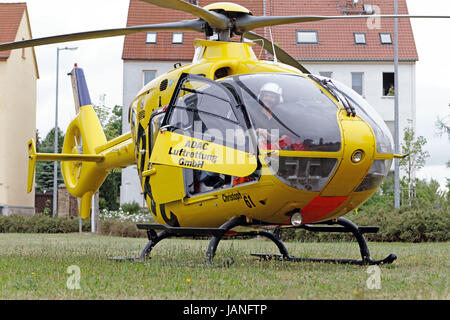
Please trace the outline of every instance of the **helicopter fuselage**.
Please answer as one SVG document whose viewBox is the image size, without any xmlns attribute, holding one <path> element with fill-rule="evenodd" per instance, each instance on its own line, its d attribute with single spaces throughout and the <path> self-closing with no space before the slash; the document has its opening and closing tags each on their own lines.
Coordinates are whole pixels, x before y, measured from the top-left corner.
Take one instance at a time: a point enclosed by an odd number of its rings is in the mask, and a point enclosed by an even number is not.
<svg viewBox="0 0 450 320">
<path fill-rule="evenodd" d="M 300 213 L 303 223 L 319 222 L 339 217 L 358 207 L 376 191 L 386 175 L 393 157 L 388 129 L 366 109 L 354 94 L 333 81 L 333 87 L 292 67 L 277 62 L 258 60 L 252 48 L 253 43 L 196 40 L 193 64 L 181 66 L 153 80 L 142 89 L 130 105 L 129 119 L 135 150 L 137 168 L 144 196 L 150 210 L 158 223 L 186 227 L 217 227 L 235 216 L 246 216 L 249 221 L 253 220 L 276 225 L 290 225 L 293 213 Z M 213 129 L 214 121 L 220 126 L 233 125 L 253 133 L 242 150 L 218 141 L 216 136 L 208 138 L 189 135 L 192 122 L 205 117 L 215 117 L 207 129 Z M 275 117 L 280 124 L 279 128 L 260 128 L 257 119 L 266 107 L 256 98 L 258 83 L 270 80 L 284 86 L 285 101 Z M 217 159 L 221 145 L 235 155 L 244 155 L 246 163 L 219 166 Z M 278 129 L 279 139 L 291 135 L 287 143 L 278 139 L 276 143 L 261 144 L 258 134 L 261 130 Z M 218 105 L 227 98 L 231 107 L 228 114 Z M 348 112 L 344 104 L 357 105 L 356 115 Z M 380 145 L 383 136 L 387 148 Z M 250 99 L 257 107 L 250 108 Z M 217 83 L 217 89 L 211 80 Z"/>
</svg>

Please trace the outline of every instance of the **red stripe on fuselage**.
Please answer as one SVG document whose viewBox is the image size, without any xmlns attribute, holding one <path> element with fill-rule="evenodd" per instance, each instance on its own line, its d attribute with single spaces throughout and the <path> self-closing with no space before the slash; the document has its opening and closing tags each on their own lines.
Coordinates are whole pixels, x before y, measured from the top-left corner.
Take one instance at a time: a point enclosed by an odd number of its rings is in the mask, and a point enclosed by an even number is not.
<svg viewBox="0 0 450 320">
<path fill-rule="evenodd" d="M 301 211 L 303 218 L 303 223 L 310 223 L 318 221 L 322 219 L 328 215 L 340 206 L 349 196 L 337 197 L 325 197 L 317 196 L 311 200 Z"/>
</svg>

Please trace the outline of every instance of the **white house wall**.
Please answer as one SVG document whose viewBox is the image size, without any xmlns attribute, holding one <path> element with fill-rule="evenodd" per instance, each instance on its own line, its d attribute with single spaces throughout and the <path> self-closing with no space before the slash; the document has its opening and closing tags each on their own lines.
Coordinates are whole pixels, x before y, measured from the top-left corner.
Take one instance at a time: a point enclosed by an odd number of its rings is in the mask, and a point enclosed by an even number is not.
<svg viewBox="0 0 450 320">
<path fill-rule="evenodd" d="M 31 47 L 23 50 L 12 50 L 8 59 L 0 62 L 0 214 L 6 215 L 17 214 L 33 215 L 35 211 L 34 206 L 34 190 L 30 193 L 26 192 L 27 171 L 28 163 L 27 143 L 30 138 L 34 138 L 36 134 L 36 82 L 38 78 L 36 62 Z M 24 12 L 15 40 L 17 41 L 31 38 L 27 18 Z"/>
</svg>

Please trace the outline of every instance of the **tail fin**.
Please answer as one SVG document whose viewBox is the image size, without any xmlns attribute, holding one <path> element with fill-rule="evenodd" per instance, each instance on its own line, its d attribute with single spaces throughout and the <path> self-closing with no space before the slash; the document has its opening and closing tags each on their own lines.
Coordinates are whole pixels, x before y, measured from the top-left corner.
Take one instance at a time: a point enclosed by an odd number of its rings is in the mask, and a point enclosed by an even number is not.
<svg viewBox="0 0 450 320">
<path fill-rule="evenodd" d="M 78 68 L 76 63 L 72 71 L 68 74 L 71 75 L 73 93 L 74 97 L 75 107 L 76 114 L 78 114 L 81 106 L 90 105 L 92 104 L 84 73 L 82 68 Z"/>
<path fill-rule="evenodd" d="M 112 168 L 131 166 L 135 162 L 133 141 L 130 132 L 108 142 L 106 138 L 99 120 L 92 106 L 83 70 L 75 66 L 71 73 L 75 104 L 77 115 L 68 127 L 63 144 L 62 154 L 50 154 L 36 153 L 35 145 L 33 140 L 28 141 L 29 156 L 28 179 L 27 191 L 31 191 L 33 183 L 35 161 L 61 161 L 61 168 L 66 187 L 71 195 L 81 198 L 80 205 L 80 216 L 84 219 L 89 218 L 90 214 L 92 196 L 96 193 Z"/>
</svg>

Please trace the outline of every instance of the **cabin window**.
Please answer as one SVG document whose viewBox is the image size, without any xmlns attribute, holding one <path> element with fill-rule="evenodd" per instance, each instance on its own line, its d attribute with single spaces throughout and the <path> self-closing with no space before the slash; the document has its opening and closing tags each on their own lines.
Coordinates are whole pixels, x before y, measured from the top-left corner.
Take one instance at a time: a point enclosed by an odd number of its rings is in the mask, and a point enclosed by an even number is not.
<svg viewBox="0 0 450 320">
<path fill-rule="evenodd" d="M 150 154 L 153 148 L 156 141 L 157 136 L 163 120 L 164 118 L 165 113 L 163 112 L 158 112 L 151 116 L 150 124 L 151 123 L 150 131 L 151 138 L 150 136 L 151 142 Z"/>
<path fill-rule="evenodd" d="M 392 159 L 388 159 L 384 160 L 374 160 L 372 166 L 362 182 L 357 188 L 355 192 L 365 191 L 374 189 L 380 186 L 383 180 L 388 174 L 390 168 L 392 164 Z"/>
<path fill-rule="evenodd" d="M 278 168 L 276 177 L 286 184 L 298 189 L 308 191 L 319 191 L 323 189 L 337 166 L 338 160 L 333 158 L 318 158 L 296 157 L 290 157 L 280 156 L 277 163 Z"/>
<path fill-rule="evenodd" d="M 173 98 L 169 107 L 166 123 L 167 129 L 177 133 L 247 152 L 254 151 L 250 142 L 247 129 L 244 125 L 242 110 L 238 105 L 234 88 L 225 83 L 220 84 L 197 76 L 189 75 L 178 84 Z M 218 189 L 230 188 L 241 183 L 252 182 L 259 178 L 258 172 L 243 178 L 200 170 L 183 168 L 186 194 L 192 196 L 212 191 Z"/>
<path fill-rule="evenodd" d="M 237 104 L 230 92 L 225 88 L 214 83 L 204 82 L 200 80 L 189 79 L 181 84 L 176 98 L 173 103 L 172 109 L 168 123 L 175 130 L 181 130 L 182 134 L 205 140 L 241 150 L 247 150 L 245 140 L 246 132 L 239 121 L 235 111 Z"/>
</svg>

